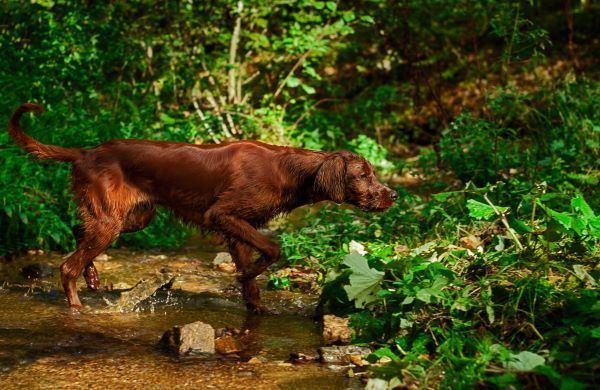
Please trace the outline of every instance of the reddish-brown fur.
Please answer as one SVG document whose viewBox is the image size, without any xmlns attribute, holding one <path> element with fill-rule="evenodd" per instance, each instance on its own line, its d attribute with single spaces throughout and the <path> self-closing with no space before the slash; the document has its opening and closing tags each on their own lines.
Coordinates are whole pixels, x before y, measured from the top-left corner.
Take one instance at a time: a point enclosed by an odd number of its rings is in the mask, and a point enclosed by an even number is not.
<svg viewBox="0 0 600 390">
<path fill-rule="evenodd" d="M 185 221 L 221 232 L 227 239 L 230 251 L 240 273 L 243 295 L 249 309 L 261 311 L 260 297 L 255 278 L 280 257 L 280 247 L 256 230 L 276 215 L 304 205 L 325 200 L 351 203 L 366 211 L 384 210 L 392 205 L 397 196 L 395 192 L 380 183 L 375 176 L 372 167 L 364 158 L 346 151 L 328 153 L 266 144 L 253 141 L 243 141 L 212 145 L 194 145 L 185 143 L 136 140 L 111 140 L 92 149 L 68 148 L 42 144 L 25 134 L 19 127 L 20 117 L 26 112 L 43 110 L 38 104 L 26 103 L 19 107 L 10 119 L 8 130 L 15 142 L 37 158 L 72 162 L 72 185 L 82 224 L 73 227 L 78 249 L 60 266 L 61 279 L 69 304 L 75 307 L 81 306 L 76 289 L 76 280 L 83 273 L 89 288 L 96 290 L 100 282 L 92 260 L 104 251 L 121 233 L 141 230 L 151 221 L 157 205 L 168 208 Z M 252 256 L 255 251 L 261 256 L 254 262 Z"/>
</svg>

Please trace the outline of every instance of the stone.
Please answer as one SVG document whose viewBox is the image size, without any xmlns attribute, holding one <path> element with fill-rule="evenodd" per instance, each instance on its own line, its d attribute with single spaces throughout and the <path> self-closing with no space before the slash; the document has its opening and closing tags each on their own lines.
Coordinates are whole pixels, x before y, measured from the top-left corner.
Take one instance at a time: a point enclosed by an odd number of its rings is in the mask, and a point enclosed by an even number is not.
<svg viewBox="0 0 600 390">
<path fill-rule="evenodd" d="M 316 356 L 307 355 L 303 353 L 292 353 L 291 352 L 289 361 L 294 364 L 301 364 L 313 362 L 317 360 Z"/>
<path fill-rule="evenodd" d="M 218 252 L 213 261 L 213 266 L 217 268 L 220 264 L 227 263 L 233 263 L 233 260 L 231 256 L 228 252 Z"/>
<path fill-rule="evenodd" d="M 206 353 L 215 354 L 215 340 L 213 327 L 200 321 L 192 323 L 181 326 L 176 326 L 165 332 L 160 342 L 162 346 L 171 350 L 181 355 L 192 353 Z"/>
<path fill-rule="evenodd" d="M 105 253 L 103 253 L 99 255 L 93 260 L 96 261 L 108 261 L 110 257 Z"/>
<path fill-rule="evenodd" d="M 42 263 L 33 263 L 35 264 L 30 264 L 26 266 L 21 269 L 21 275 L 28 279 L 41 279 L 49 277 L 53 275 L 52 268 L 50 265 Z"/>
<path fill-rule="evenodd" d="M 128 312 L 133 310 L 137 304 L 152 296 L 158 289 L 170 289 L 175 281 L 176 276 L 169 274 L 160 274 L 153 279 L 143 280 L 137 283 L 131 290 L 122 292 L 116 305 L 117 308 L 122 312 Z"/>
<path fill-rule="evenodd" d="M 237 269 L 235 264 L 233 263 L 219 263 L 217 267 L 220 271 L 228 273 L 233 273 L 237 272 Z"/>
<path fill-rule="evenodd" d="M 329 364 L 352 364 L 351 356 L 362 356 L 370 354 L 371 352 L 370 348 L 352 345 L 347 345 L 345 346 L 339 346 L 321 347 L 318 351 L 320 356 L 321 362 Z"/>
<path fill-rule="evenodd" d="M 262 364 L 263 362 L 262 360 L 256 357 L 251 357 L 253 358 L 249 359 L 247 363 L 250 364 Z"/>
<path fill-rule="evenodd" d="M 222 336 L 215 339 L 214 343 L 214 347 L 217 353 L 224 355 L 241 352 L 241 349 L 236 340 L 233 336 L 226 334 Z"/>
<path fill-rule="evenodd" d="M 352 330 L 349 326 L 349 318 L 343 318 L 332 315 L 323 315 L 323 341 L 325 345 L 341 344 L 344 345 L 350 343 L 352 335 Z"/>
</svg>

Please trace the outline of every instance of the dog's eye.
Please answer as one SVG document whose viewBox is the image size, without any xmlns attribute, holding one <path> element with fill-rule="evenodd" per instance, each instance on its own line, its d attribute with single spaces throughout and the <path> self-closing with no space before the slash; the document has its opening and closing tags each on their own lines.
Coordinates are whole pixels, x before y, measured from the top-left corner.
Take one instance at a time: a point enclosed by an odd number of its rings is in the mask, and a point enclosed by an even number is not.
<svg viewBox="0 0 600 390">
<path fill-rule="evenodd" d="M 369 175 L 368 174 L 363 172 L 364 173 L 360 174 L 360 178 L 367 178 Z"/>
</svg>

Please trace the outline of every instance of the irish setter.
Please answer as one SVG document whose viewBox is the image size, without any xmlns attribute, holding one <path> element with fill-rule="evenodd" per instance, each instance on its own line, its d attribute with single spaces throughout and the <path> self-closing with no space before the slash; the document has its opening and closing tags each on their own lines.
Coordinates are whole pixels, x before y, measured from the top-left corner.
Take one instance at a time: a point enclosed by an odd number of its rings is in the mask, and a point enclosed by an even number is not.
<svg viewBox="0 0 600 390">
<path fill-rule="evenodd" d="M 226 237 L 232 257 L 238 269 L 244 299 L 249 310 L 261 311 L 260 297 L 255 278 L 280 257 L 279 245 L 264 236 L 257 229 L 278 214 L 288 212 L 300 206 L 326 200 L 350 203 L 366 211 L 382 211 L 392 206 L 398 194 L 378 181 L 370 164 L 362 157 L 347 151 L 324 152 L 271 145 L 254 141 L 231 142 L 215 145 L 194 145 L 185 143 L 141 140 L 111 140 L 91 149 L 69 148 L 42 144 L 20 130 L 19 121 L 24 113 L 44 110 L 39 104 L 27 103 L 17 108 L 8 123 L 8 132 L 16 143 L 36 158 L 72 162 L 72 185 L 79 215 L 82 222 L 73 229 L 77 244 L 76 250 L 60 267 L 61 281 L 71 308 L 81 306 L 76 287 L 76 280 L 83 273 L 89 289 L 98 290 L 100 280 L 92 260 L 104 251 L 121 233 L 141 230 L 151 221 L 158 205 L 171 210 L 184 221 L 220 232 Z M 253 262 L 253 251 L 261 256 Z"/>
</svg>

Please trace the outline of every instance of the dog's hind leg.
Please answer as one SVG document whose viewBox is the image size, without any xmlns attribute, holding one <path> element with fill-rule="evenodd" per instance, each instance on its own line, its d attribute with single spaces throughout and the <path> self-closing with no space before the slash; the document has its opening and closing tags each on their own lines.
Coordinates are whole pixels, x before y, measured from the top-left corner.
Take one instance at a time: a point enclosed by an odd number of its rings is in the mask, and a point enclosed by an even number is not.
<svg viewBox="0 0 600 390">
<path fill-rule="evenodd" d="M 126 233 L 139 231 L 145 228 L 152 220 L 156 213 L 156 209 L 154 205 L 149 203 L 140 203 L 131 210 L 128 214 L 122 228 L 121 229 L 121 233 Z"/>
<path fill-rule="evenodd" d="M 144 229 L 152 219 L 156 211 L 153 205 L 136 206 L 128 215 L 121 229 L 121 233 L 126 232 L 134 232 Z M 84 267 L 83 275 L 87 285 L 90 290 L 97 291 L 100 287 L 100 281 L 98 272 L 92 260 L 90 260 Z M 79 224 L 73 227 L 73 231 L 78 247 L 84 239 L 85 229 L 83 224 Z"/>
<path fill-rule="evenodd" d="M 82 226 L 78 228 L 80 236 L 78 240 L 76 251 L 68 257 L 66 261 L 60 266 L 61 277 L 61 281 L 67 297 L 68 302 L 71 307 L 80 307 L 81 303 L 78 297 L 76 283 L 78 278 L 84 269 L 86 270 L 86 281 L 89 287 L 91 281 L 93 286 L 97 286 L 98 281 L 96 269 L 93 265 L 92 261 L 95 257 L 104 252 L 109 245 L 117 238 L 120 231 L 121 223 L 116 219 L 105 216 L 101 218 L 85 218 L 86 222 Z"/>
<path fill-rule="evenodd" d="M 97 269 L 92 260 L 85 267 L 83 273 L 86 283 L 89 289 L 95 291 L 99 289 L 100 285 L 100 281 Z M 72 230 L 75 237 L 76 243 L 78 247 L 80 245 L 84 237 L 84 232 L 85 232 L 83 224 L 79 224 L 74 226 Z"/>
</svg>

